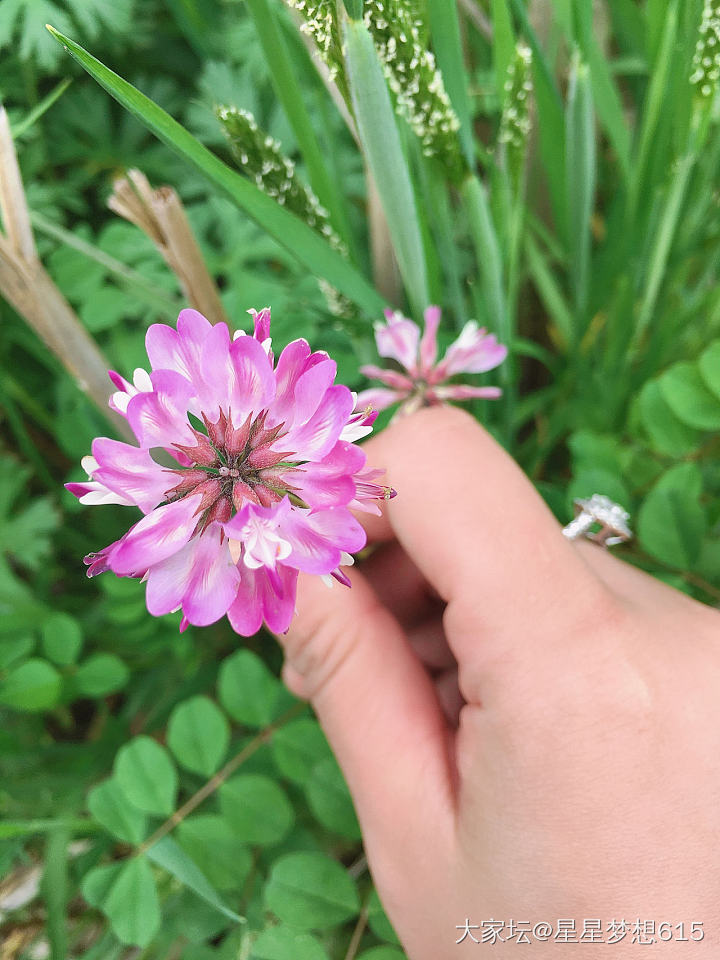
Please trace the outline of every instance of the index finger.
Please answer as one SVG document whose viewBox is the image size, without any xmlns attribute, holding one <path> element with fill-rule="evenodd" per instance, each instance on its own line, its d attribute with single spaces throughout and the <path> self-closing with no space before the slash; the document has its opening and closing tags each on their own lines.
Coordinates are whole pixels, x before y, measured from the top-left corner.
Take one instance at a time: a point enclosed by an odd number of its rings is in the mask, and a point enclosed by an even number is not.
<svg viewBox="0 0 720 960">
<path fill-rule="evenodd" d="M 599 580 L 562 534 L 559 525 L 522 470 L 479 423 L 457 407 L 426 408 L 397 421 L 365 445 L 370 465 L 384 468 L 397 496 L 385 505 L 382 518 L 369 517 L 366 526 L 370 540 L 397 539 L 431 585 L 448 604 L 477 613 L 484 627 L 495 633 L 558 622 L 558 613 L 572 604 L 574 596 L 586 598 L 599 588 Z"/>
</svg>

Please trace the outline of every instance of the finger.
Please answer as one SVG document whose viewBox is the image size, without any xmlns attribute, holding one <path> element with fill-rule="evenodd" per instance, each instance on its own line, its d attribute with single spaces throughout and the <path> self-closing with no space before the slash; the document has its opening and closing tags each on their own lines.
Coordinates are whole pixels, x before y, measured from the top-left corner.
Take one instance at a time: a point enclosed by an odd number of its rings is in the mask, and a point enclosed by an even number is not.
<svg viewBox="0 0 720 960">
<path fill-rule="evenodd" d="M 390 610 L 403 627 L 407 629 L 441 610 L 442 606 L 420 571 L 397 542 L 380 545 L 362 564 L 360 569 L 371 585 L 381 603 Z"/>
<path fill-rule="evenodd" d="M 435 615 L 418 624 L 408 631 L 408 635 L 411 646 L 416 655 L 426 667 L 435 670 L 445 670 L 449 668 L 457 668 L 457 663 L 445 637 L 442 618 L 440 615 Z"/>
<path fill-rule="evenodd" d="M 430 821 L 449 837 L 453 807 L 448 746 L 448 730 L 432 682 L 411 649 L 396 619 L 383 607 L 361 573 L 351 569 L 352 588 L 328 588 L 316 577 L 300 577 L 296 616 L 288 633 L 280 639 L 286 654 L 284 677 L 292 692 L 310 699 L 347 779 L 365 835 L 395 852 L 398 842 L 425 844 L 425 826 Z"/>
<path fill-rule="evenodd" d="M 427 580 L 463 616 L 449 616 L 459 649 L 453 648 L 458 660 L 478 649 L 478 629 L 481 625 L 485 641 L 491 636 L 504 643 L 508 636 L 525 636 L 529 625 L 545 631 L 552 625 L 557 630 L 574 609 L 587 606 L 600 583 L 563 535 L 557 522 L 520 468 L 473 418 L 456 408 L 438 407 L 424 409 L 395 423 L 366 445 L 371 465 L 384 467 L 398 495 L 384 506 L 385 521 L 372 521 L 371 536 L 388 539 L 393 534 Z"/>
<path fill-rule="evenodd" d="M 457 667 L 445 670 L 435 681 L 435 686 L 443 712 L 449 724 L 453 729 L 458 729 L 460 714 L 465 702 L 459 688 Z"/>
</svg>

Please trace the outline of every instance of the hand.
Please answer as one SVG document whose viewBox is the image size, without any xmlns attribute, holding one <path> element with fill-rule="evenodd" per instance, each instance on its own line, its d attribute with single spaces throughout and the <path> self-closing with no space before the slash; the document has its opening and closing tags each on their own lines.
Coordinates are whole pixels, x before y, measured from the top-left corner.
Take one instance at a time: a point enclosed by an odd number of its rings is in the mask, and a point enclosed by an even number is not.
<svg viewBox="0 0 720 960">
<path fill-rule="evenodd" d="M 717 957 L 720 944 L 720 615 L 588 543 L 570 543 L 523 473 L 474 420 L 455 408 L 430 408 L 399 421 L 366 446 L 372 464 L 385 467 L 398 495 L 367 527 L 371 541 L 382 544 L 359 570 L 351 570 L 352 590 L 306 578 L 300 586 L 295 623 L 286 637 L 284 678 L 292 691 L 311 700 L 342 767 L 355 801 L 371 869 L 384 905 L 411 960 L 440 960 L 474 954 L 471 939 L 456 946 L 467 917 L 476 925 L 490 918 L 508 922 L 575 919 L 578 941 L 586 918 L 602 918 L 604 940 L 610 919 L 631 921 L 628 933 L 612 950 L 614 960 L 656 952 L 677 958 Z M 672 939 L 647 947 L 630 942 L 636 919 L 669 923 Z M 558 957 L 557 940 L 533 942 L 533 958 Z M 494 945 L 492 956 L 502 960 L 520 955 L 515 940 Z M 596 956 L 599 946 L 579 942 L 566 950 L 572 958 Z"/>
</svg>

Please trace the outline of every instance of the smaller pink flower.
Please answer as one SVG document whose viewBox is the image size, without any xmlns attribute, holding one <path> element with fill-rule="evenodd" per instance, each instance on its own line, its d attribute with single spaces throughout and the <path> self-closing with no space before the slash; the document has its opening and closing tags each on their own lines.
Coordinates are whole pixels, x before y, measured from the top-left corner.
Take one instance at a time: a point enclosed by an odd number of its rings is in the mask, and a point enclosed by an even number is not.
<svg viewBox="0 0 720 960">
<path fill-rule="evenodd" d="M 371 408 L 377 412 L 401 401 L 401 412 L 408 413 L 422 406 L 438 405 L 450 400 L 461 401 L 477 397 L 496 400 L 501 394 L 500 388 L 492 386 L 479 387 L 463 384 L 451 384 L 446 381 L 457 374 L 486 372 L 498 366 L 507 356 L 507 347 L 473 321 L 467 323 L 456 340 L 448 347 L 442 360 L 438 362 L 437 332 L 442 311 L 436 306 L 429 306 L 424 313 L 425 326 L 421 338 L 419 326 L 398 312 L 385 310 L 386 322 L 375 325 L 375 336 L 379 356 L 395 360 L 405 372 L 372 365 L 364 365 L 360 371 L 369 378 L 379 380 L 385 387 L 369 389 L 358 394 L 355 410 L 361 411 Z"/>
</svg>

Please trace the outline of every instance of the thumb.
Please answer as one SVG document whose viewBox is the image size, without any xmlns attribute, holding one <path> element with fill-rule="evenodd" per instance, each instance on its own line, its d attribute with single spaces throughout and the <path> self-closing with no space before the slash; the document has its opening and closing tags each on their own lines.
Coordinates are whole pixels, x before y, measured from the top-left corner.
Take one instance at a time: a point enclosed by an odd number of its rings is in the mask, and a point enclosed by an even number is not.
<svg viewBox="0 0 720 960">
<path fill-rule="evenodd" d="M 298 586 L 297 613 L 287 634 L 279 638 L 287 655 L 282 677 L 293 693 L 310 700 L 348 781 L 366 842 L 377 845 L 391 859 L 400 844 L 404 849 L 403 860 L 407 860 L 407 845 L 428 846 L 428 824 L 432 824 L 432 836 L 451 829 L 453 808 L 449 754 L 449 732 L 431 680 L 412 650 L 398 622 L 381 603 L 361 572 L 351 569 L 351 589 L 335 584 L 331 590 L 317 577 L 301 576 Z"/>
</svg>

